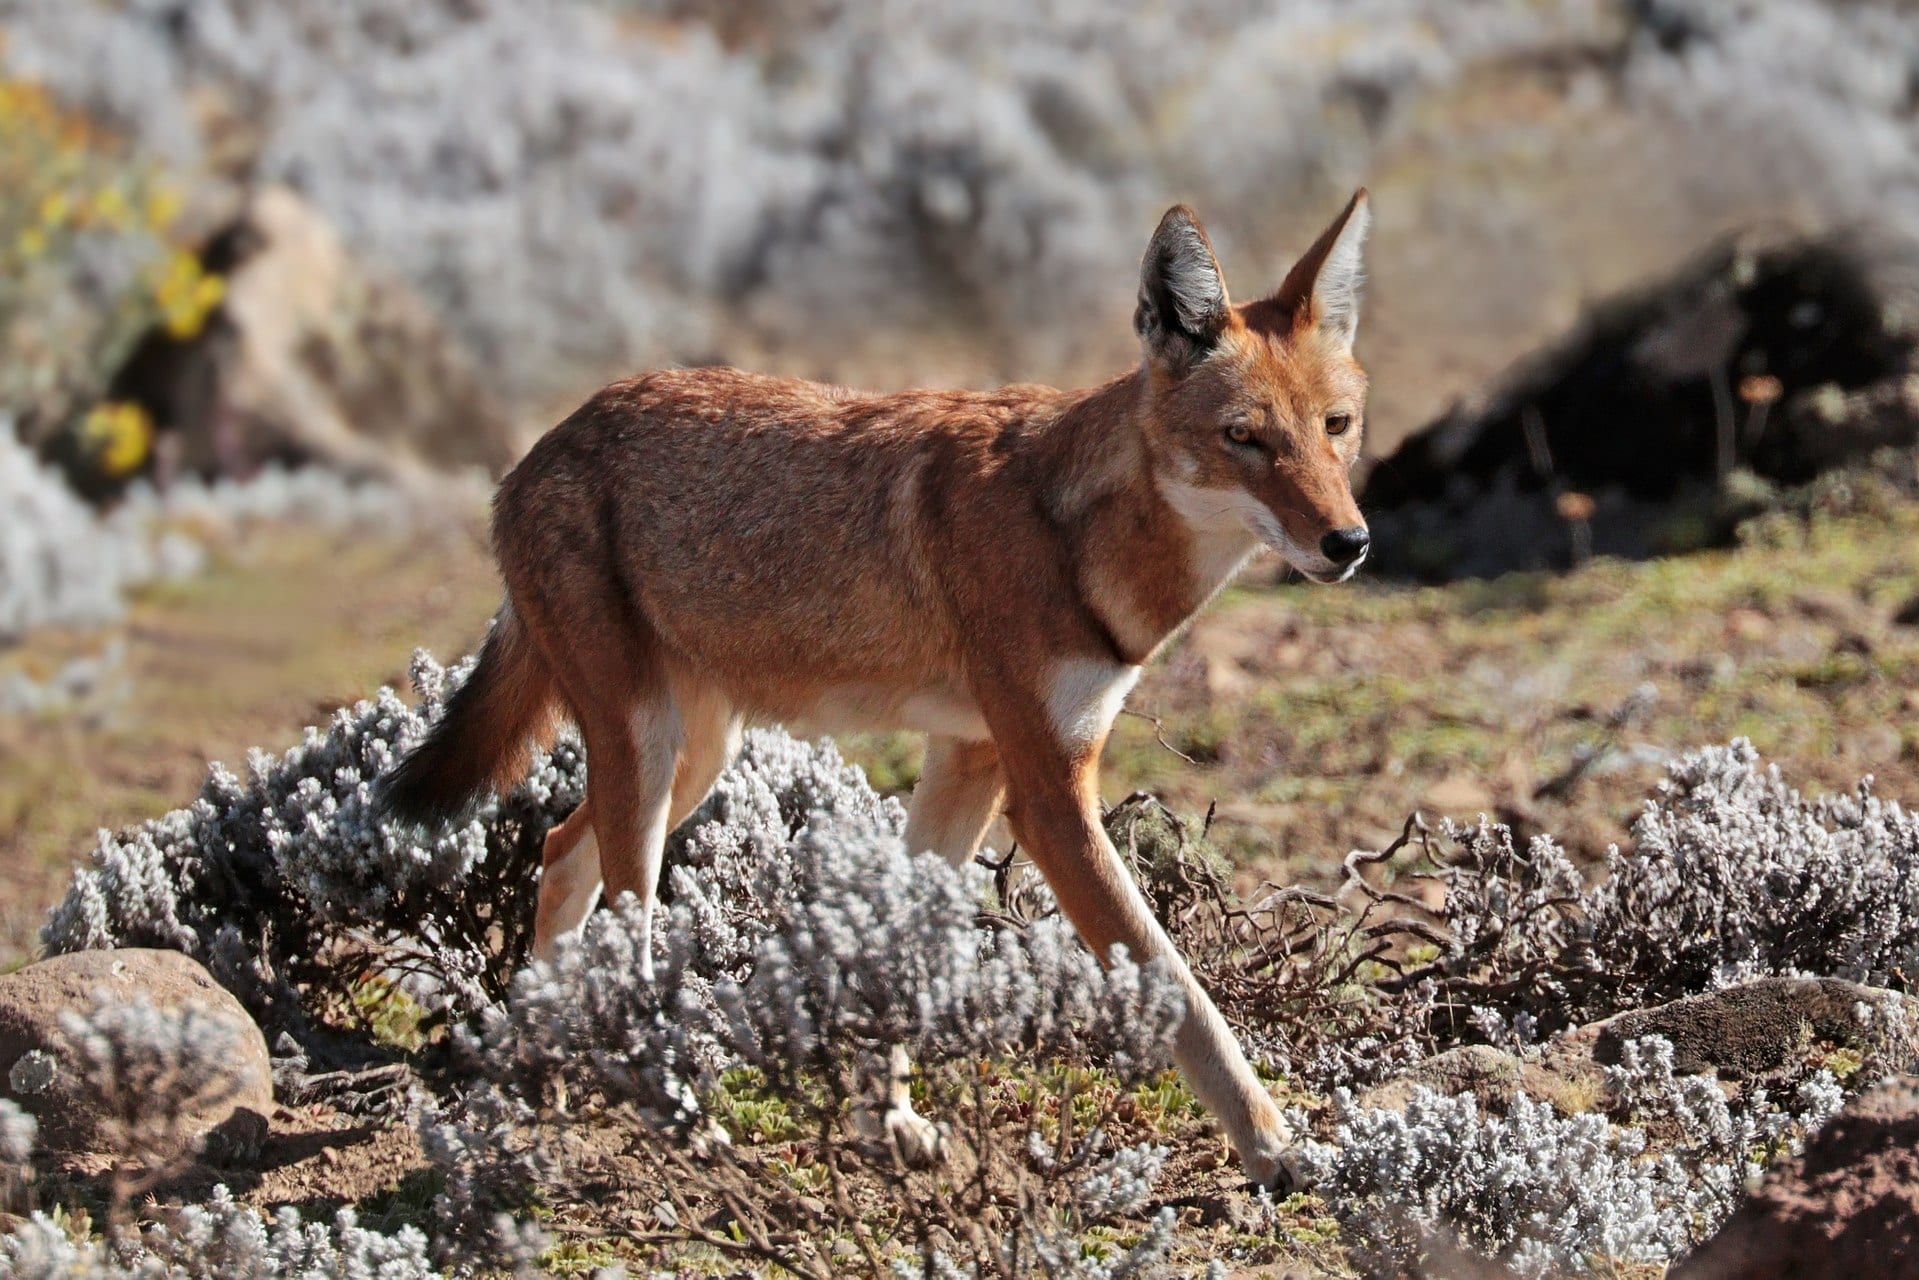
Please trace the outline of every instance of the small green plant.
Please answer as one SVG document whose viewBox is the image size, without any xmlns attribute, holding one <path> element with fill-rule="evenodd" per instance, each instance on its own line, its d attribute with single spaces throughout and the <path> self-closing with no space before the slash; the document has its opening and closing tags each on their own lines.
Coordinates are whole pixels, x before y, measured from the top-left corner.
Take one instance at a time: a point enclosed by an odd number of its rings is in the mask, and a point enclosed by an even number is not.
<svg viewBox="0 0 1919 1280">
<path fill-rule="evenodd" d="M 408 1052 L 417 1051 L 429 1041 L 426 1028 L 430 1018 L 429 1011 L 397 984 L 377 974 L 369 974 L 352 989 L 352 1004 L 355 1012 L 370 1031 L 377 1043 Z"/>
<path fill-rule="evenodd" d="M 713 1101 L 713 1113 L 735 1144 L 762 1144 L 792 1141 L 801 1135 L 800 1122 L 790 1101 L 770 1089 L 763 1074 L 757 1068 L 743 1067 L 723 1073 Z"/>
</svg>

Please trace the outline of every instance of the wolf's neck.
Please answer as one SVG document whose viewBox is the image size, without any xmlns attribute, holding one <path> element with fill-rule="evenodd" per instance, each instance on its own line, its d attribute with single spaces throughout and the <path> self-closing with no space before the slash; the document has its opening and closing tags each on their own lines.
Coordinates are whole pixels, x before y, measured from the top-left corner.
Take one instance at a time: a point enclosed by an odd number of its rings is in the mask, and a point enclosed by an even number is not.
<svg viewBox="0 0 1919 1280">
<path fill-rule="evenodd" d="M 1143 392 L 1137 372 L 1094 389 L 1075 399 L 1050 427 L 1049 505 L 1072 547 L 1081 595 L 1130 661 L 1143 661 L 1157 650 L 1224 586 L 1259 548 L 1246 524 L 1203 491 L 1186 485 L 1151 456 L 1141 425 Z"/>
</svg>

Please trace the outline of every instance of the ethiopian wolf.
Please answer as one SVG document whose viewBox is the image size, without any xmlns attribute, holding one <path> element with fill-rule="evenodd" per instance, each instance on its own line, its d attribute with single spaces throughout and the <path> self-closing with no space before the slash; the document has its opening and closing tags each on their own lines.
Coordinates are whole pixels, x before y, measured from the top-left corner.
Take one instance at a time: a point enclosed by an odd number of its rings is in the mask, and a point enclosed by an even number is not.
<svg viewBox="0 0 1919 1280">
<path fill-rule="evenodd" d="M 870 393 L 719 368 L 656 371 L 606 387 L 538 442 L 498 488 L 493 538 L 507 596 L 475 668 L 428 739 L 399 766 L 384 796 L 391 813 L 424 821 L 456 813 L 478 790 L 516 782 L 533 748 L 570 720 L 582 731 L 592 767 L 589 799 L 548 840 L 535 939 L 542 951 L 582 923 L 602 885 L 608 897 L 631 891 L 650 914 L 667 834 L 704 798 L 750 721 L 923 731 L 929 738 L 924 773 L 911 801 L 907 843 L 964 864 L 1002 812 L 1085 941 L 1101 955 L 1122 942 L 1135 958 L 1165 957 L 1184 979 L 1189 1003 L 1175 1056 L 1199 1098 L 1218 1116 L 1253 1179 L 1272 1186 L 1290 1177 L 1289 1133 L 1219 1013 L 1171 947 L 1102 829 L 1097 771 L 1107 732 L 1144 665 L 1255 553 L 1271 548 L 1315 582 L 1343 581 L 1365 560 L 1370 538 L 1347 479 L 1359 449 L 1367 378 L 1352 354 L 1367 203 L 1360 191 L 1269 296 L 1235 305 L 1195 213 L 1177 206 L 1162 219 L 1144 254 L 1134 324 L 1144 352 L 1137 366 L 1095 388 Z"/>
</svg>

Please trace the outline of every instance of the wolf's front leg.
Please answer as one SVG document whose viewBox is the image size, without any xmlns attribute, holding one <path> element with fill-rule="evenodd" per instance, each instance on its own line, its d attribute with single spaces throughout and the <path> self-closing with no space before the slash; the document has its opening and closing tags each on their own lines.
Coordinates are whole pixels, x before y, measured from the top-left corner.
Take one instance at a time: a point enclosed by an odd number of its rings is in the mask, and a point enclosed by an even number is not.
<svg viewBox="0 0 1919 1280">
<path fill-rule="evenodd" d="M 1121 943 L 1137 963 L 1158 959 L 1168 964 L 1184 988 L 1187 1011 L 1176 1037 L 1174 1058 L 1194 1092 L 1224 1128 L 1250 1178 L 1269 1189 L 1293 1189 L 1300 1182 L 1293 1136 L 1204 988 L 1198 984 L 1153 915 L 1100 822 L 1096 767 L 1110 714 L 1091 733 L 1073 734 L 1074 720 L 1055 697 L 1053 723 L 1016 706 L 1000 710 L 996 729 L 1001 757 L 1012 787 L 1008 816 L 1020 844 L 1044 874 L 1064 913 L 1102 962 Z"/>
</svg>

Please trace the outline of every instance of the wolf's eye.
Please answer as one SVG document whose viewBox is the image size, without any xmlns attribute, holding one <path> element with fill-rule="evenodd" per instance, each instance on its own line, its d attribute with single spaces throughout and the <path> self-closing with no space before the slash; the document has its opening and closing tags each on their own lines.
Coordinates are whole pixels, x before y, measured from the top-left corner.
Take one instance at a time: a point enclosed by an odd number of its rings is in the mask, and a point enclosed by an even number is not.
<svg viewBox="0 0 1919 1280">
<path fill-rule="evenodd" d="M 1253 431 L 1247 424 L 1236 422 L 1226 427 L 1225 432 L 1226 438 L 1232 443 L 1238 445 L 1247 445 L 1253 442 Z"/>
<path fill-rule="evenodd" d="M 1341 413 L 1328 416 L 1325 422 L 1325 429 L 1328 435 L 1337 437 L 1344 434 L 1350 429 L 1353 420 L 1350 414 Z"/>
</svg>

